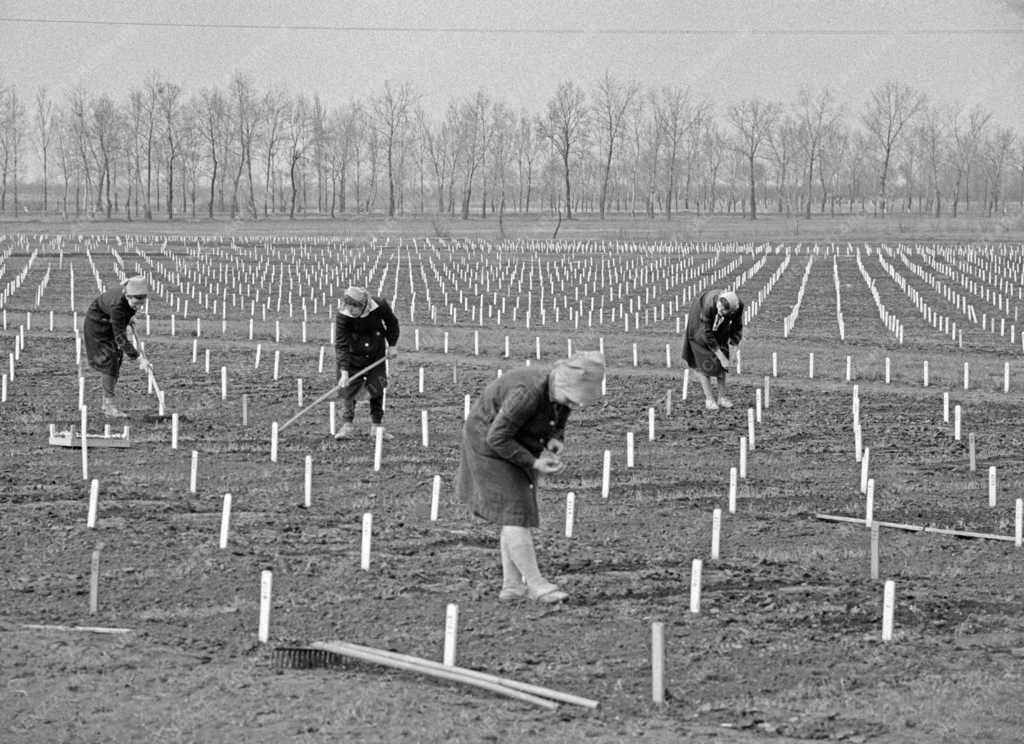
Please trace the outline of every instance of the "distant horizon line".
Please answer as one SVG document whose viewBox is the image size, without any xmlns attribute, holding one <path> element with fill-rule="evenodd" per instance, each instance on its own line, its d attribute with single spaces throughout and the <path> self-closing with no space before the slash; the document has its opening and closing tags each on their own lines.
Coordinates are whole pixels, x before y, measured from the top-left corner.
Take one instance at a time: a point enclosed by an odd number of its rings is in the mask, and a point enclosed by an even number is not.
<svg viewBox="0 0 1024 744">
<path fill-rule="evenodd" d="M 908 36 L 969 35 L 1007 35 L 1024 34 L 1024 26 L 1017 28 L 982 27 L 966 28 L 839 29 L 835 28 L 779 28 L 755 29 L 748 25 L 738 28 L 698 28 L 624 29 L 584 27 L 525 28 L 509 26 L 430 26 L 315 24 L 210 23 L 175 21 L 138 21 L 28 17 L 0 17 L 1 23 L 24 23 L 60 25 L 136 26 L 154 28 L 178 28 L 224 30 L 257 30 L 374 33 L 384 32 L 417 33 L 556 35 L 577 35 L 700 36 L 734 35 L 742 30 L 746 35 L 759 36 L 871 36 L 895 33 Z"/>
</svg>

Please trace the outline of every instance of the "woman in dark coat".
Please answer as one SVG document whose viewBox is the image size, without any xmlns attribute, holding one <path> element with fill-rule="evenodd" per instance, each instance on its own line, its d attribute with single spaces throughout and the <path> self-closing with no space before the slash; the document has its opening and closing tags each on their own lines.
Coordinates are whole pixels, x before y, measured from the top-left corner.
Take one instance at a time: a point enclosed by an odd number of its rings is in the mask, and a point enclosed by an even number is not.
<svg viewBox="0 0 1024 744">
<path fill-rule="evenodd" d="M 372 297 L 362 287 L 349 287 L 343 296 L 341 310 L 336 314 L 335 329 L 336 370 L 339 380 L 344 372 L 352 375 L 385 358 L 393 359 L 397 357 L 397 344 L 400 332 L 399 323 L 388 302 L 383 297 Z M 375 427 L 382 427 L 384 408 L 384 391 L 387 384 L 387 372 L 385 364 L 378 364 L 343 388 L 340 394 L 343 402 L 342 425 L 335 436 L 338 440 L 355 437 L 353 425 L 356 400 L 365 388 L 368 394 L 371 420 L 370 435 L 374 434 Z M 386 439 L 393 439 L 391 434 L 383 431 L 382 436 Z"/>
<path fill-rule="evenodd" d="M 730 346 L 737 346 L 742 338 L 744 305 L 734 291 L 707 290 L 697 298 L 689 312 L 682 352 L 684 360 L 697 377 L 704 392 L 706 409 L 732 408 L 733 404 L 727 394 L 726 375 L 730 365 Z M 711 383 L 711 377 L 717 381 L 718 393 L 716 397 Z"/>
<path fill-rule="evenodd" d="M 539 525 L 536 488 L 540 473 L 556 473 L 563 468 L 562 458 L 564 430 L 570 411 L 587 406 L 600 398 L 605 360 L 600 352 L 581 352 L 570 359 L 557 362 L 550 368 L 524 367 L 510 371 L 490 383 L 473 406 L 464 426 L 460 462 L 455 482 L 456 497 L 469 505 L 477 516 L 501 526 L 500 541 L 503 576 L 502 601 L 527 597 L 548 603 L 566 600 L 567 594 L 543 578 L 537 565 L 531 530 Z"/>
<path fill-rule="evenodd" d="M 145 303 L 149 292 L 148 282 L 144 276 L 134 276 L 95 298 L 86 312 L 83 327 L 84 344 L 89 365 L 101 374 L 103 390 L 102 413 L 109 417 L 126 417 L 116 406 L 115 389 L 124 356 L 133 360 L 141 358 L 139 352 L 128 337 L 127 332 L 134 316 Z M 140 367 L 144 370 L 148 368 L 148 363 L 143 357 L 140 361 Z"/>
</svg>

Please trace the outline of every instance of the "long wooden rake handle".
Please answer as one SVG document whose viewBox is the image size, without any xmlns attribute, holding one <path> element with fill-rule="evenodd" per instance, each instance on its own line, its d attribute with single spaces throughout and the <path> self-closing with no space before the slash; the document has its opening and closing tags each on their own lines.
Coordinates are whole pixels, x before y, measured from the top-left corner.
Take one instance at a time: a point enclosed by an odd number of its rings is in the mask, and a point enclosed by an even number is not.
<svg viewBox="0 0 1024 744">
<path fill-rule="evenodd" d="M 480 679 L 465 673 L 469 670 L 459 667 L 425 663 L 422 659 L 382 653 L 376 649 L 345 643 L 318 642 L 312 647 L 363 661 L 385 666 L 419 673 L 428 676 L 462 683 L 491 691 L 504 696 L 530 703 L 549 710 L 557 710 L 558 702 L 512 688 L 504 684 L 485 679 Z"/>
<path fill-rule="evenodd" d="M 129 325 L 127 329 L 138 352 L 141 359 L 145 360 L 148 364 L 147 373 L 152 383 L 153 388 L 158 397 L 160 396 L 161 392 L 159 385 L 158 385 L 153 371 L 151 362 L 148 361 L 148 357 L 143 353 L 141 344 L 136 334 L 133 326 Z"/>
<path fill-rule="evenodd" d="M 442 663 L 386 650 L 361 646 L 351 643 L 335 641 L 336 642 L 313 642 L 311 647 L 341 654 L 346 651 L 354 651 L 373 654 L 387 659 L 405 662 L 417 665 L 426 669 L 455 671 L 466 678 L 500 685 L 506 688 L 557 701 L 572 704 L 594 710 L 600 705 L 598 701 L 544 687 L 505 678 L 499 676 L 462 667 L 447 666 Z"/>
<path fill-rule="evenodd" d="M 387 357 L 385 356 L 354 374 L 347 378 L 340 381 L 333 387 L 279 426 L 278 431 L 279 433 L 296 421 L 300 417 L 350 383 L 357 378 L 386 361 Z"/>
</svg>

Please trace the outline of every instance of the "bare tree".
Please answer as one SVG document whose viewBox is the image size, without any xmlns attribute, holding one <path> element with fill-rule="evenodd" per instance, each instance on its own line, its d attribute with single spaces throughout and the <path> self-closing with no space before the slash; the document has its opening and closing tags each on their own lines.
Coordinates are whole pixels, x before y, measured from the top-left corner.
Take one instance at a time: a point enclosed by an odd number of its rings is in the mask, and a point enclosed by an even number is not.
<svg viewBox="0 0 1024 744">
<path fill-rule="evenodd" d="M 239 72 L 232 77 L 230 84 L 234 118 L 234 127 L 237 137 L 237 153 L 238 161 L 232 185 L 231 218 L 235 219 L 239 212 L 238 192 L 241 178 L 247 171 L 249 184 L 249 207 L 250 215 L 253 219 L 257 218 L 254 196 L 252 173 L 252 149 L 259 125 L 259 105 L 251 79 Z"/>
<path fill-rule="evenodd" d="M 872 93 L 863 120 L 868 131 L 870 140 L 878 151 L 879 169 L 879 204 L 882 216 L 886 215 L 888 177 L 897 144 L 909 124 L 925 104 L 926 100 L 923 94 L 915 91 L 907 85 L 890 82 L 883 85 Z"/>
<path fill-rule="evenodd" d="M 839 114 L 835 104 L 834 94 L 826 87 L 814 98 L 806 88 L 802 88 L 798 94 L 796 113 L 798 139 L 806 161 L 806 191 L 805 218 L 810 220 L 814 177 L 814 168 L 824 139 L 828 137 L 831 130 L 835 127 Z"/>
<path fill-rule="evenodd" d="M 218 155 L 222 137 L 226 134 L 226 124 L 229 115 L 227 103 L 222 92 L 216 89 L 205 89 L 200 92 L 199 100 L 197 104 L 198 122 L 203 142 L 209 158 L 209 194 L 207 206 L 208 217 L 212 219 L 214 215 L 215 196 L 221 162 Z"/>
<path fill-rule="evenodd" d="M 965 117 L 963 109 L 955 108 L 950 111 L 949 127 L 953 140 L 954 181 L 951 208 L 953 217 L 958 216 L 961 193 L 964 194 L 965 208 L 969 208 L 969 194 L 970 172 L 977 155 L 985 129 L 992 117 L 991 113 L 984 111 L 975 106 Z"/>
<path fill-rule="evenodd" d="M 679 152 L 691 125 L 691 118 L 689 92 L 681 87 L 664 87 L 659 96 L 652 96 L 653 112 L 655 125 L 659 133 L 659 140 L 664 144 L 666 163 L 666 176 L 664 209 L 667 219 L 671 220 L 673 200 L 676 196 L 676 184 L 678 173 Z"/>
<path fill-rule="evenodd" d="M 924 166 L 927 172 L 932 214 L 937 218 L 941 216 L 943 193 L 943 167 L 949 160 L 950 156 L 944 123 L 945 117 L 939 107 L 926 105 L 922 108 L 920 125 L 916 128 L 916 134 L 922 155 Z"/>
<path fill-rule="evenodd" d="M 262 143 L 264 147 L 265 168 L 264 185 L 264 198 L 263 211 L 265 218 L 270 213 L 273 196 L 272 192 L 273 170 L 278 154 L 278 149 L 285 136 L 285 128 L 290 119 L 292 104 L 284 90 L 273 90 L 264 94 L 260 109 L 263 118 Z"/>
<path fill-rule="evenodd" d="M 393 89 L 390 81 L 386 81 L 384 94 L 373 101 L 371 124 L 382 139 L 386 154 L 389 195 L 388 208 L 388 217 L 394 217 L 396 209 L 396 192 L 399 186 L 396 182 L 396 160 L 400 155 L 399 150 L 404 146 L 410 122 L 410 115 L 415 98 L 411 85 L 406 82 Z"/>
<path fill-rule="evenodd" d="M 771 130 L 768 140 L 768 147 L 769 155 L 775 170 L 775 182 L 777 193 L 777 210 L 780 215 L 784 212 L 787 216 L 791 213 L 792 201 L 791 196 L 788 192 L 789 185 L 789 168 L 795 156 L 795 152 L 798 146 L 798 132 L 797 123 L 794 117 L 788 114 L 781 114 L 776 124 Z"/>
<path fill-rule="evenodd" d="M 300 95 L 295 101 L 291 109 L 287 127 L 288 156 L 291 193 L 289 209 L 289 218 L 294 219 L 296 207 L 298 177 L 300 173 L 301 164 L 305 157 L 312 129 L 310 116 L 311 112 L 310 104 L 304 96 Z"/>
<path fill-rule="evenodd" d="M 559 85 L 555 95 L 548 104 L 546 117 L 541 120 L 541 136 L 550 141 L 561 162 L 564 179 L 566 219 L 572 219 L 571 204 L 571 161 L 576 150 L 583 146 L 587 134 L 588 116 L 585 92 L 569 80 Z"/>
<path fill-rule="evenodd" d="M 984 144 L 983 151 L 987 190 L 986 209 L 987 214 L 991 216 L 999 211 L 1000 201 L 1002 197 L 1002 182 L 1007 161 L 1011 158 L 1015 140 L 1015 133 L 1008 128 L 998 127 Z"/>
<path fill-rule="evenodd" d="M 608 199 L 608 192 L 613 160 L 619 140 L 624 136 L 630 111 L 639 97 L 639 86 L 635 83 L 621 83 L 607 71 L 599 82 L 594 98 L 594 115 L 598 126 L 597 143 L 600 148 L 603 166 L 602 170 L 598 203 L 600 218 L 605 219 Z"/>
<path fill-rule="evenodd" d="M 105 93 L 91 103 L 91 137 L 96 144 L 98 160 L 97 209 L 105 212 L 106 220 L 111 218 L 113 205 L 111 195 L 113 176 L 112 162 L 119 148 L 121 124 L 120 116 L 112 100 Z"/>
<path fill-rule="evenodd" d="M 166 146 L 167 180 L 166 204 L 168 221 L 174 218 L 174 175 L 175 161 L 179 154 L 179 132 L 181 109 L 181 88 L 177 84 L 166 82 L 159 82 L 156 88 L 158 108 L 163 129 L 162 134 Z"/>
<path fill-rule="evenodd" d="M 70 121 L 83 181 L 84 192 L 84 203 L 88 209 L 92 204 L 91 195 L 91 138 L 89 130 L 88 107 L 85 92 L 79 88 L 70 92 L 69 107 Z M 76 215 L 79 215 L 82 203 L 76 196 Z M 0 209 L 2 209 L 2 202 L 0 202 Z"/>
<path fill-rule="evenodd" d="M 750 219 L 755 221 L 757 214 L 756 209 L 756 163 L 761 146 L 767 141 L 779 115 L 779 106 L 773 102 L 767 102 L 761 99 L 749 99 L 737 104 L 730 106 L 728 110 L 728 117 L 737 134 L 736 149 L 746 160 L 749 176 L 749 187 Z"/>
<path fill-rule="evenodd" d="M 445 189 L 450 170 L 454 167 L 454 161 L 452 125 L 448 116 L 440 122 L 436 130 L 431 125 L 423 108 L 418 108 L 416 112 L 416 119 L 423 144 L 422 148 L 425 156 L 430 165 L 435 180 L 437 201 L 437 214 L 443 213 L 445 209 Z"/>
<path fill-rule="evenodd" d="M 45 87 L 41 87 L 36 91 L 35 104 L 35 128 L 42 169 L 43 195 L 43 213 L 48 212 L 48 155 L 54 134 L 55 120 L 55 107 Z"/>
</svg>

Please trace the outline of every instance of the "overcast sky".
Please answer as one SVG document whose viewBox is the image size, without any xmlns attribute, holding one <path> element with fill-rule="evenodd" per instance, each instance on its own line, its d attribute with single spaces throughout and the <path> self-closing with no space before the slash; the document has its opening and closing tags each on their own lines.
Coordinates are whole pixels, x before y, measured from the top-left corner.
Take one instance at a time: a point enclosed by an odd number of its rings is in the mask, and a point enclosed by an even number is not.
<svg viewBox="0 0 1024 744">
<path fill-rule="evenodd" d="M 152 71 L 194 93 L 206 86 L 225 87 L 236 68 L 250 72 L 261 90 L 278 85 L 291 92 L 317 93 L 330 105 L 379 94 L 386 80 L 411 83 L 426 110 L 437 117 L 449 102 L 483 89 L 518 110 L 540 113 L 560 81 L 573 80 L 589 91 L 606 70 L 622 80 L 635 80 L 646 88 L 683 84 L 719 106 L 756 96 L 791 103 L 802 85 L 816 92 L 829 85 L 849 112 L 860 113 L 871 90 L 890 80 L 905 82 L 939 101 L 981 105 L 1005 126 L 1024 132 L 1024 0 L 775 0 L 692 0 L 620 2 L 565 0 L 443 0 L 439 2 L 222 0 L 211 2 L 24 1 L 0 0 L 0 83 L 15 85 L 26 99 L 42 84 L 59 96 L 77 85 L 121 100 Z"/>
</svg>

